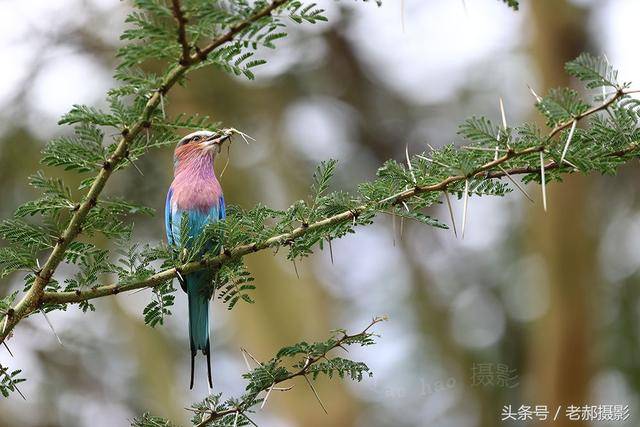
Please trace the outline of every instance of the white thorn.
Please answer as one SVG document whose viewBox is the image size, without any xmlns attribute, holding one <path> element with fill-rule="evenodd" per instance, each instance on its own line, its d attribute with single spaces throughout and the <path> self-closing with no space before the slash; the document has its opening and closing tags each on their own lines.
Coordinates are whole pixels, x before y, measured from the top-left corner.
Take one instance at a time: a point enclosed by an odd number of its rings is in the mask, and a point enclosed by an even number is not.
<svg viewBox="0 0 640 427">
<path fill-rule="evenodd" d="M 417 155 L 415 156 L 426 161 L 437 164 L 441 166 L 446 168 L 451 169 L 451 167 L 445 164 L 430 158 L 421 155 Z"/>
<path fill-rule="evenodd" d="M 160 92 L 161 112 L 162 111 L 163 118 L 166 119 L 166 115 L 165 111 L 164 100 L 162 92 Z"/>
<path fill-rule="evenodd" d="M 483 147 L 467 146 L 462 146 L 461 148 L 469 150 L 485 151 L 492 152 L 492 153 L 496 151 L 499 152 L 506 152 L 509 150 L 501 149 L 497 146 L 494 148 Z"/>
<path fill-rule="evenodd" d="M 602 87 L 602 93 L 603 101 L 602 99 L 603 105 L 606 104 L 606 89 L 604 85 Z M 608 65 L 610 65 L 610 63 L 606 54 L 604 53 L 603 52 L 603 56 Z"/>
<path fill-rule="evenodd" d="M 263 409 L 271 393 L 274 388 L 275 384 L 275 382 L 274 382 L 269 389 L 262 403 L 260 408 Z"/>
<path fill-rule="evenodd" d="M 454 216 L 450 199 L 448 191 L 445 190 L 444 193 L 450 216 L 454 233 L 454 235 L 456 238 L 458 237 L 457 232 L 457 230 Z"/>
<path fill-rule="evenodd" d="M 579 168 L 574 164 L 567 159 L 564 159 L 564 163 L 565 163 L 573 168 L 577 171 L 579 171 Z"/>
<path fill-rule="evenodd" d="M 500 107 L 502 121 L 503 127 L 506 132 L 507 129 L 507 124 L 506 117 L 503 100 L 501 96 L 499 99 L 499 103 Z"/>
<path fill-rule="evenodd" d="M 541 180 L 542 190 L 543 204 L 543 208 L 545 212 L 547 211 L 547 207 L 546 186 L 545 167 L 544 160 L 544 156 L 543 151 L 540 151 L 540 158 Z"/>
<path fill-rule="evenodd" d="M 40 310 L 49 326 L 54 335 L 61 346 L 64 346 L 60 338 L 56 332 L 52 324 L 49 319 L 44 310 L 40 309 Z"/>
<path fill-rule="evenodd" d="M 245 364 L 247 368 L 247 372 L 251 372 L 252 370 L 252 369 L 247 358 L 245 354 L 244 349 L 241 348 L 241 353 L 243 357 Z"/>
<path fill-rule="evenodd" d="M 392 229 L 393 245 L 395 248 L 396 244 L 396 215 L 392 215 Z"/>
<path fill-rule="evenodd" d="M 406 161 L 412 178 L 412 182 L 415 184 L 417 183 L 416 178 L 413 169 L 410 159 L 408 151 L 408 143 L 405 147 L 405 151 Z"/>
<path fill-rule="evenodd" d="M 543 100 L 542 99 L 533 89 L 530 85 L 527 85 L 531 93 L 535 98 L 538 103 L 539 103 Z"/>
<path fill-rule="evenodd" d="M 514 180 L 508 172 L 500 165 L 497 166 L 513 184 L 523 193 L 523 195 L 533 203 L 534 203 L 534 201 L 526 191 L 518 182 Z"/>
<path fill-rule="evenodd" d="M 239 417 L 239 413 L 237 410 L 235 415 L 234 422 L 234 427 L 237 427 L 238 417 Z"/>
<path fill-rule="evenodd" d="M 569 134 L 562 153 L 560 163 L 562 163 L 565 161 L 565 157 L 569 147 L 569 145 L 573 137 L 577 122 L 577 120 L 573 120 L 572 125 L 570 129 Z"/>
<path fill-rule="evenodd" d="M 469 182 L 466 178 L 465 183 L 463 201 L 463 210 L 462 223 L 461 238 L 464 239 L 466 225 L 467 215 L 468 202 L 469 194 Z"/>
</svg>

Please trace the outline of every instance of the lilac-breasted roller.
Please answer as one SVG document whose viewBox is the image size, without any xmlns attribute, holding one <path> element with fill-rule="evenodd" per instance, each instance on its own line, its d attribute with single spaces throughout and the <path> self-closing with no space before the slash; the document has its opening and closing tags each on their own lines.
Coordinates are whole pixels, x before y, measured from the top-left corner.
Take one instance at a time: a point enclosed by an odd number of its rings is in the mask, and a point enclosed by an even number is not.
<svg viewBox="0 0 640 427">
<path fill-rule="evenodd" d="M 165 210 L 165 227 L 169 245 L 175 248 L 180 247 L 180 241 L 186 237 L 181 235 L 181 224 L 183 216 L 187 218 L 189 233 L 185 246 L 199 235 L 207 224 L 225 219 L 225 204 L 222 190 L 214 171 L 214 160 L 220 146 L 230 135 L 226 132 L 216 133 L 208 131 L 198 131 L 185 136 L 177 145 L 174 155 L 174 178 L 167 195 Z M 199 349 L 207 357 L 208 381 L 212 388 L 209 330 L 209 303 L 212 293 L 212 271 L 204 270 L 187 274 L 179 278 L 181 286 L 188 296 L 191 366 L 190 389 L 194 384 L 194 359 Z M 217 242 L 211 242 L 207 250 L 215 247 Z"/>
</svg>

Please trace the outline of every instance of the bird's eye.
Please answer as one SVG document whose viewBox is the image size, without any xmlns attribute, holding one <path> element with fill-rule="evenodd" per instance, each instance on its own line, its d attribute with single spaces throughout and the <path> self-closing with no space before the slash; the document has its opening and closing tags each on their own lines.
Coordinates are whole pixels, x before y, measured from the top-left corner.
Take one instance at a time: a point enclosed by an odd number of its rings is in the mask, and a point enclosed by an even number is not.
<svg viewBox="0 0 640 427">
<path fill-rule="evenodd" d="M 193 142 L 197 142 L 202 138 L 199 136 L 194 136 L 192 139 Z"/>
</svg>

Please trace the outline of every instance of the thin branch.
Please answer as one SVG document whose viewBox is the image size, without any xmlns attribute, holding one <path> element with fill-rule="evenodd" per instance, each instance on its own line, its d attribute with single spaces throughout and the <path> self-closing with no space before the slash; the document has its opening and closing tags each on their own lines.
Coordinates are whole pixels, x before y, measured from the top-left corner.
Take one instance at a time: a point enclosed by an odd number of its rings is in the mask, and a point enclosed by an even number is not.
<svg viewBox="0 0 640 427">
<path fill-rule="evenodd" d="M 179 271 L 184 274 L 206 269 L 213 269 L 218 268 L 222 265 L 250 254 L 274 247 L 279 247 L 300 237 L 307 233 L 332 225 L 356 219 L 359 214 L 370 208 L 370 204 L 361 206 L 295 229 L 288 233 L 281 234 L 259 242 L 237 246 L 215 257 L 188 263 L 178 267 Z M 539 166 L 514 167 L 504 171 L 496 170 L 499 165 L 518 157 L 543 151 L 545 147 L 541 145 L 524 149 L 519 151 L 511 151 L 502 156 L 479 167 L 468 176 L 460 175 L 450 176 L 438 183 L 427 186 L 417 186 L 374 203 L 378 206 L 395 205 L 423 193 L 444 191 L 452 184 L 463 181 L 470 177 L 477 179 L 490 179 L 504 177 L 507 173 L 512 175 L 540 173 Z M 44 302 L 57 304 L 74 303 L 116 294 L 122 292 L 156 286 L 173 279 L 176 275 L 176 268 L 170 268 L 157 273 L 142 281 L 124 284 L 105 285 L 86 290 L 77 290 L 73 292 L 46 292 L 43 297 Z M 608 153 L 609 157 L 624 157 L 640 148 L 640 141 L 616 152 Z M 556 169 L 560 166 L 553 160 L 543 166 L 546 171 Z"/>
<path fill-rule="evenodd" d="M 187 20 L 181 7 L 179 0 L 172 0 L 172 11 L 177 24 L 178 30 L 178 42 L 181 46 L 182 52 L 180 63 L 182 65 L 187 65 L 191 62 L 190 53 L 191 48 L 187 40 L 186 32 L 186 28 Z"/>
<path fill-rule="evenodd" d="M 149 128 L 152 115 L 157 108 L 163 97 L 192 66 L 205 60 L 209 54 L 217 48 L 233 40 L 235 36 L 255 22 L 269 15 L 276 9 L 290 0 L 273 0 L 268 6 L 228 29 L 225 33 L 213 40 L 201 50 L 190 55 L 188 63 L 174 65 L 164 77 L 159 87 L 153 92 L 146 104 L 139 118 L 132 126 L 121 131 L 121 137 L 115 149 L 111 155 L 104 163 L 100 171 L 96 176 L 87 194 L 73 215 L 67 227 L 58 240 L 43 266 L 36 274 L 36 278 L 31 288 L 16 305 L 10 315 L 4 316 L 3 325 L 0 331 L 0 343 L 4 341 L 19 321 L 41 307 L 45 299 L 44 289 L 53 276 L 58 266 L 62 261 L 69 246 L 81 232 L 82 226 L 89 212 L 97 203 L 99 197 L 112 173 L 126 157 L 130 145 L 142 131 Z M 171 277 L 176 274 L 173 270 Z"/>
<path fill-rule="evenodd" d="M 338 339 L 328 348 L 321 354 L 314 357 L 308 356 L 303 365 L 298 371 L 292 372 L 278 380 L 265 385 L 256 393 L 251 393 L 254 395 L 273 389 L 274 386 L 298 377 L 302 376 L 311 384 L 307 377 L 311 367 L 319 361 L 326 358 L 327 354 L 334 349 L 342 347 L 346 342 L 369 334 L 369 330 L 376 324 L 387 320 L 387 316 L 381 316 L 373 319 L 361 332 L 351 335 L 344 333 L 342 337 Z M 220 411 L 213 410 L 194 427 L 203 427 L 214 421 L 231 414 L 240 414 L 246 417 L 243 412 L 253 406 L 253 399 L 248 398 L 240 402 L 237 406 Z M 315 389 L 311 386 L 314 393 L 319 400 Z M 321 402 L 322 408 L 326 411 L 324 406 Z M 260 364 L 257 360 L 256 363 Z"/>
</svg>

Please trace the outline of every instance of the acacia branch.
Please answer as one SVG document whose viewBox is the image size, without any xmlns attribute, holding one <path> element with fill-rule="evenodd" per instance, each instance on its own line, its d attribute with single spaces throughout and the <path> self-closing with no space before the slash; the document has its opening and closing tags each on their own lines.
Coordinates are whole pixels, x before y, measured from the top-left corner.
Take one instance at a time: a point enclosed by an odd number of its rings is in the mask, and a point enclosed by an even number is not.
<svg viewBox="0 0 640 427">
<path fill-rule="evenodd" d="M 606 102 L 594 107 L 566 122 L 558 125 L 551 130 L 543 144 L 520 150 L 508 149 L 502 156 L 483 165 L 466 175 L 462 174 L 452 175 L 435 184 L 421 186 L 417 185 L 387 198 L 360 206 L 309 224 L 304 224 L 290 231 L 259 242 L 237 246 L 217 256 L 187 263 L 177 267 L 167 269 L 157 273 L 144 280 L 130 283 L 100 286 L 87 290 L 78 290 L 71 292 L 46 292 L 43 297 L 43 302 L 57 304 L 76 303 L 128 291 L 157 286 L 176 277 L 178 273 L 185 274 L 205 269 L 216 269 L 227 263 L 269 248 L 282 246 L 310 232 L 332 225 L 354 220 L 362 213 L 377 207 L 400 204 L 423 193 L 446 191 L 450 185 L 472 178 L 483 180 L 498 178 L 508 175 L 517 175 L 539 173 L 541 168 L 528 166 L 505 169 L 502 165 L 513 159 L 543 151 L 556 141 L 552 139 L 561 131 L 571 126 L 574 121 L 579 121 L 598 112 L 606 109 L 628 92 L 620 90 Z M 635 142 L 621 150 L 605 154 L 605 156 L 623 158 L 637 151 L 640 146 L 640 142 Z M 545 170 L 554 170 L 561 166 L 553 160 L 543 166 Z"/>
<path fill-rule="evenodd" d="M 308 355 L 302 367 L 295 371 L 278 380 L 273 381 L 271 384 L 267 384 L 253 395 L 256 395 L 275 386 L 295 378 L 302 376 L 306 376 L 312 366 L 322 359 L 325 359 L 328 353 L 337 348 L 344 348 L 344 344 L 348 341 L 371 335 L 369 331 L 374 325 L 388 319 L 383 316 L 381 317 L 375 317 L 361 332 L 351 335 L 344 332 L 342 337 L 338 339 L 322 353 L 314 356 Z M 216 420 L 232 414 L 238 414 L 242 415 L 244 411 L 248 410 L 256 400 L 250 397 L 246 397 L 235 407 L 219 411 L 212 410 L 205 413 L 209 414 L 203 418 L 201 422 L 195 425 L 195 427 L 203 427 Z"/>
<path fill-rule="evenodd" d="M 147 102 L 138 120 L 130 127 L 122 129 L 120 139 L 113 153 L 103 164 L 88 192 L 73 214 L 69 223 L 55 245 L 41 269 L 37 272 L 34 283 L 22 299 L 12 308 L 7 311 L 0 328 L 0 343 L 4 341 L 19 321 L 41 307 L 45 299 L 45 294 L 44 290 L 62 261 L 69 246 L 82 231 L 82 225 L 91 209 L 97 204 L 99 197 L 112 173 L 121 162 L 127 157 L 129 146 L 142 131 L 150 127 L 152 114 L 157 108 L 163 97 L 188 70 L 196 64 L 206 60 L 208 54 L 222 45 L 231 41 L 242 31 L 257 21 L 269 15 L 276 9 L 291 0 L 273 0 L 268 6 L 228 29 L 225 33 L 214 39 L 202 49 L 189 56 L 189 61 L 180 60 L 178 64 L 173 66 L 164 77 L 160 85 L 153 93 Z M 184 32 L 184 21 L 179 27 L 179 33 Z M 180 11 L 180 16 L 184 17 Z"/>
</svg>

